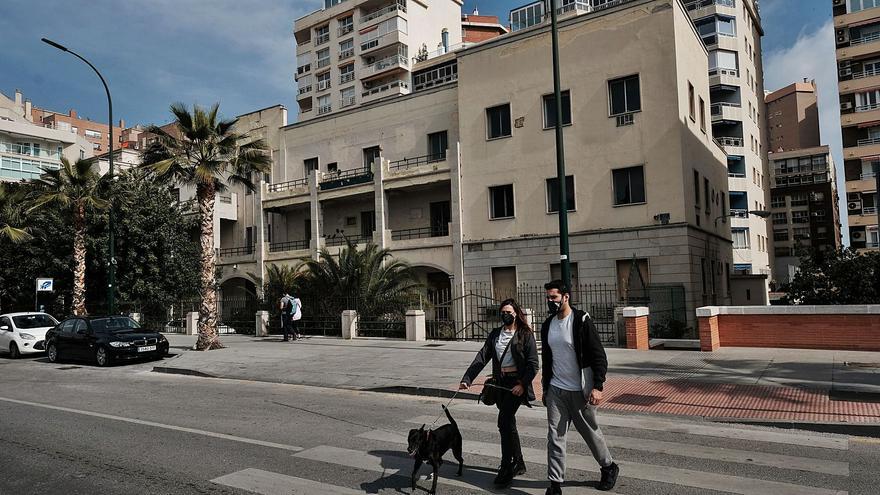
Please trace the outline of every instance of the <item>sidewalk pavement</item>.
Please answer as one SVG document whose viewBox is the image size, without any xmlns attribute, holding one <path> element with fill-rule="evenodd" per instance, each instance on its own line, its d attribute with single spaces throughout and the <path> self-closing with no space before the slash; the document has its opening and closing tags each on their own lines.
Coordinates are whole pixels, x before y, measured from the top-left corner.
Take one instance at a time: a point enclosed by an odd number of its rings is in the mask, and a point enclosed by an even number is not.
<svg viewBox="0 0 880 495">
<path fill-rule="evenodd" d="M 604 407 L 615 410 L 709 417 L 716 419 L 756 420 L 804 423 L 868 423 L 880 425 L 880 353 L 789 349 L 723 348 L 713 353 L 665 350 L 643 351 L 609 348 L 607 352 L 609 361 Z M 239 335 L 221 335 L 225 349 L 207 352 L 188 351 L 196 341 L 194 336 L 168 335 L 175 356 L 159 364 L 153 371 L 224 378 L 361 390 L 451 396 L 464 372 L 482 343 L 441 341 L 413 342 L 379 339 L 346 340 L 317 337 L 285 343 L 278 337 L 259 338 Z M 480 390 L 480 378 L 465 397 L 475 398 Z M 540 380 L 536 378 L 535 387 L 539 405 L 541 395 Z"/>
</svg>

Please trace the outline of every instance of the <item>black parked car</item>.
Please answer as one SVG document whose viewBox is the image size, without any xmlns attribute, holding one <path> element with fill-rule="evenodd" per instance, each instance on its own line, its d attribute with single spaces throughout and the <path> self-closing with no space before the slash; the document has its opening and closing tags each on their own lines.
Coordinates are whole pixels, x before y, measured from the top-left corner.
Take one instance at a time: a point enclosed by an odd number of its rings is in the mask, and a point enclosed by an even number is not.
<svg viewBox="0 0 880 495">
<path fill-rule="evenodd" d="M 144 329 L 134 320 L 125 316 L 93 316 L 91 317 L 72 317 L 63 321 L 46 333 L 46 353 L 49 361 L 55 363 L 62 359 L 70 359 L 93 360 L 99 366 L 107 366 L 116 360 L 146 358 L 156 359 L 168 355 L 169 343 L 161 333 Z"/>
</svg>

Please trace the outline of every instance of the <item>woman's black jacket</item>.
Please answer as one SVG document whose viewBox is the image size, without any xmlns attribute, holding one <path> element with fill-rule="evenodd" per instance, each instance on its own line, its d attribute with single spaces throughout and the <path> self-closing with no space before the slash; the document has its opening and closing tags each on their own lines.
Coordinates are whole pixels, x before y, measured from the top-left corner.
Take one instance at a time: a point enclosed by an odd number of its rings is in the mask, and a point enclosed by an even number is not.
<svg viewBox="0 0 880 495">
<path fill-rule="evenodd" d="M 539 367 L 539 362 L 535 337 L 533 332 L 529 331 L 518 330 L 513 339 L 507 352 L 512 353 L 518 372 L 518 383 L 525 388 L 526 392 L 523 396 L 524 401 L 535 401 L 535 396 L 532 384 L 533 380 L 537 375 Z M 492 376 L 495 377 L 496 383 L 500 382 L 501 376 L 501 365 L 496 352 L 496 343 L 503 328 L 499 327 L 490 332 L 484 344 L 465 373 L 461 380 L 469 386 L 491 359 L 492 367 Z"/>
</svg>

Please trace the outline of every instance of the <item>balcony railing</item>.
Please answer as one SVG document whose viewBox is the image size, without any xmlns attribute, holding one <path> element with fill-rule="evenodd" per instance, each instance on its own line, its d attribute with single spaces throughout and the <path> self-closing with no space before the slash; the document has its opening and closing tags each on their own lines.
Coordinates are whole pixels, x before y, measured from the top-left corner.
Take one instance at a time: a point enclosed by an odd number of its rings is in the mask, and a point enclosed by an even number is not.
<svg viewBox="0 0 880 495">
<path fill-rule="evenodd" d="M 402 55 L 394 55 L 377 61 L 363 68 L 363 72 L 368 72 L 373 74 L 381 72 L 389 68 L 397 67 L 399 65 L 408 66 L 408 58 Z"/>
<path fill-rule="evenodd" d="M 865 70 L 861 72 L 852 73 L 852 79 L 858 79 L 876 76 L 876 75 L 880 75 L 880 69 L 875 68 L 873 69 Z"/>
<path fill-rule="evenodd" d="M 719 5 L 734 8 L 735 6 L 735 0 L 685 0 L 685 6 L 687 10 L 696 10 L 713 5 Z"/>
<path fill-rule="evenodd" d="M 405 0 L 398 0 L 395 3 L 369 13 L 361 17 L 360 20 L 361 24 L 369 22 L 386 14 L 399 10 L 405 13 L 407 11 L 406 6 Z"/>
<path fill-rule="evenodd" d="M 344 84 L 352 81 L 356 78 L 354 72 L 347 72 L 349 73 L 345 73 L 340 76 L 340 84 Z"/>
<path fill-rule="evenodd" d="M 871 179 L 875 178 L 876 174 L 872 172 L 868 172 L 866 173 L 861 173 L 860 175 L 860 179 L 862 180 Z"/>
<path fill-rule="evenodd" d="M 330 38 L 329 32 L 316 36 L 315 41 L 315 46 L 319 46 L 329 42 Z"/>
<path fill-rule="evenodd" d="M 854 39 L 850 40 L 850 45 L 852 46 L 874 42 L 880 39 L 880 32 L 873 33 Z"/>
<path fill-rule="evenodd" d="M 740 178 L 745 178 L 746 176 L 746 174 L 741 172 L 737 172 L 729 171 L 728 174 L 729 177 Z"/>
<path fill-rule="evenodd" d="M 864 146 L 869 146 L 871 145 L 880 144 L 880 137 L 873 137 L 875 138 L 871 138 L 859 139 L 857 142 L 857 146 L 861 147 Z"/>
<path fill-rule="evenodd" d="M 396 230 L 392 230 L 392 240 L 396 241 L 427 238 L 444 237 L 449 235 L 449 230 L 448 225 Z"/>
<path fill-rule="evenodd" d="M 337 33 L 339 37 L 343 36 L 349 33 L 353 32 L 354 28 L 353 24 L 346 24 L 348 25 L 343 25 L 339 27 L 338 28 Z"/>
<path fill-rule="evenodd" d="M 323 105 L 318 107 L 318 115 L 323 115 L 332 112 L 332 106 L 330 105 Z"/>
<path fill-rule="evenodd" d="M 738 77 L 739 73 L 738 69 L 728 68 L 715 68 L 709 70 L 709 76 L 723 75 L 726 76 Z"/>
<path fill-rule="evenodd" d="M 355 105 L 355 99 L 354 95 L 349 97 L 345 97 L 340 99 L 340 108 L 344 108 Z"/>
<path fill-rule="evenodd" d="M 748 216 L 748 209 L 730 208 L 729 211 L 731 217 L 736 218 L 747 218 Z"/>
<path fill-rule="evenodd" d="M 253 245 L 247 246 L 227 248 L 223 248 L 217 249 L 217 253 L 219 257 L 243 256 L 250 255 L 254 254 L 255 250 L 255 244 L 251 244 Z"/>
<path fill-rule="evenodd" d="M 743 147 L 743 138 L 737 137 L 718 137 L 717 139 L 719 143 L 723 146 L 738 147 Z"/>
<path fill-rule="evenodd" d="M 855 111 L 858 112 L 865 112 L 875 110 L 879 108 L 880 108 L 880 103 L 875 103 L 871 104 L 865 105 L 855 107 Z"/>
<path fill-rule="evenodd" d="M 362 94 L 363 97 L 374 95 L 378 93 L 383 92 L 399 87 L 405 89 L 409 89 L 409 84 L 404 81 L 396 80 L 385 85 L 379 85 L 370 88 L 366 88 Z"/>
<path fill-rule="evenodd" d="M 713 116 L 722 115 L 723 111 L 723 108 L 737 108 L 737 109 L 741 108 L 741 104 L 735 103 L 720 102 L 711 104 L 710 109 L 710 114 Z"/>
<path fill-rule="evenodd" d="M 319 185 L 320 190 L 329 190 L 354 185 L 372 182 L 374 177 L 372 171 L 368 168 L 361 168 L 349 170 L 341 171 L 330 174 L 325 174 Z"/>
<path fill-rule="evenodd" d="M 869 206 L 871 207 L 863 207 L 862 210 L 862 215 L 876 215 L 877 213 L 877 207 Z"/>
<path fill-rule="evenodd" d="M 272 243 L 269 244 L 269 252 L 280 252 L 289 251 L 304 250 L 309 249 L 310 241 L 308 240 L 297 240 L 295 241 L 288 241 Z"/>
<path fill-rule="evenodd" d="M 372 242 L 373 240 L 372 236 L 357 235 L 353 236 L 335 235 L 325 239 L 325 245 L 329 247 L 345 246 L 349 240 L 354 244 L 364 244 Z"/>
<path fill-rule="evenodd" d="M 30 146 L 23 146 L 19 144 L 7 143 L 0 143 L 0 152 L 3 152 L 15 154 L 23 156 L 28 156 L 38 158 L 44 158 L 56 160 L 60 160 L 61 156 L 59 152 L 41 148 L 35 149 Z"/>
<path fill-rule="evenodd" d="M 447 158 L 447 153 L 444 151 L 443 153 L 435 154 L 431 154 L 423 156 L 411 158 L 404 158 L 400 160 L 392 161 L 388 167 L 392 170 L 404 170 L 432 163 L 443 161 Z"/>
<path fill-rule="evenodd" d="M 318 69 L 329 66 L 330 64 L 330 58 L 328 57 L 326 58 L 318 59 L 315 64 Z"/>
<path fill-rule="evenodd" d="M 299 188 L 308 187 L 308 180 L 309 179 L 305 178 L 295 180 L 272 184 L 268 184 L 268 192 L 282 192 L 290 190 Z"/>
<path fill-rule="evenodd" d="M 329 78 L 326 79 L 318 80 L 316 85 L 317 87 L 317 91 L 323 91 L 327 90 L 331 88 L 331 82 Z"/>
<path fill-rule="evenodd" d="M 338 58 L 339 60 L 343 60 L 354 56 L 355 52 L 354 48 L 347 48 L 349 49 L 344 50 L 339 53 Z"/>
</svg>

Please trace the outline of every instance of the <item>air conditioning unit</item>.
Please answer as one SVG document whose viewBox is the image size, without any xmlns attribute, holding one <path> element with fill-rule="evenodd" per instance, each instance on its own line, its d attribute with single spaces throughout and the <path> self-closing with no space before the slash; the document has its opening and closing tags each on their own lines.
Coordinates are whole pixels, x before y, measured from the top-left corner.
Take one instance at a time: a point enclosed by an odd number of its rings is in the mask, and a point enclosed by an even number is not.
<svg viewBox="0 0 880 495">
<path fill-rule="evenodd" d="M 841 68 L 839 71 L 839 77 L 848 77 L 852 75 L 852 71 L 851 68 Z"/>
<path fill-rule="evenodd" d="M 320 91 L 328 89 L 330 86 L 330 81 L 328 80 L 321 80 L 323 81 L 318 81 L 317 85 L 317 89 Z"/>
<path fill-rule="evenodd" d="M 860 210 L 862 209 L 862 205 L 861 201 L 850 201 L 852 202 L 848 202 L 847 208 L 851 211 L 856 210 Z"/>
<path fill-rule="evenodd" d="M 850 42 L 850 33 L 848 28 L 844 28 L 836 30 L 836 38 L 837 44 L 844 44 Z"/>
<path fill-rule="evenodd" d="M 852 231 L 851 233 L 851 237 L 853 241 L 861 241 L 865 240 L 865 232 L 860 230 L 856 230 L 858 231 Z"/>
<path fill-rule="evenodd" d="M 852 110 L 854 106 L 852 102 L 844 102 L 840 104 L 841 111 Z"/>
</svg>

